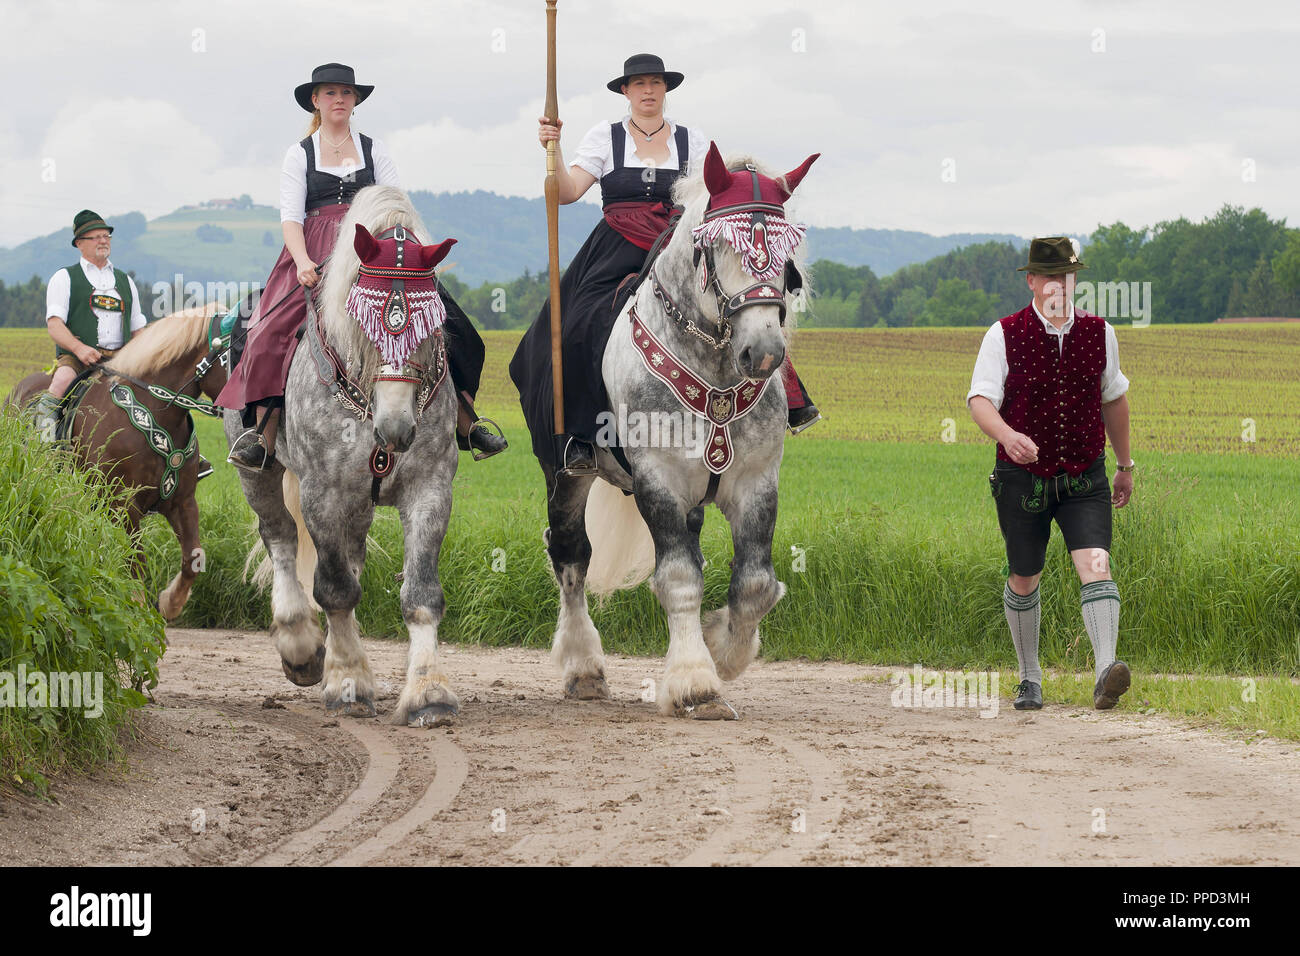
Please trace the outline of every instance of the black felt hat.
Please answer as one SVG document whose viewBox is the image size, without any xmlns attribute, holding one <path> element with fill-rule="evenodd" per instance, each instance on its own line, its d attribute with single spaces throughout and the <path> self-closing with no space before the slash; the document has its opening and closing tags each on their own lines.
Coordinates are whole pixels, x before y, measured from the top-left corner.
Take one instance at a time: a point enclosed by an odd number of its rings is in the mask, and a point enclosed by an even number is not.
<svg viewBox="0 0 1300 956">
<path fill-rule="evenodd" d="M 365 100 L 374 89 L 374 85 L 360 85 L 355 82 L 353 68 L 339 63 L 328 63 L 317 67 L 313 70 L 311 82 L 298 85 L 294 91 L 295 100 L 306 112 L 314 112 L 315 108 L 312 103 L 312 92 L 317 85 L 326 84 L 334 84 L 350 86 L 355 90 L 358 104 Z"/>
<path fill-rule="evenodd" d="M 625 61 L 622 75 L 610 81 L 606 87 L 613 92 L 621 94 L 621 88 L 632 76 L 648 74 L 663 74 L 668 91 L 671 91 L 681 84 L 685 76 L 679 72 L 667 71 L 661 58 L 653 54 L 642 53 L 633 55 Z"/>
<path fill-rule="evenodd" d="M 1086 268 L 1075 252 L 1071 240 L 1067 237 L 1032 238 L 1029 250 L 1029 262 L 1017 270 L 1042 275 L 1053 275 L 1073 273 Z"/>
<path fill-rule="evenodd" d="M 98 214 L 86 208 L 75 215 L 73 224 L 74 234 L 71 244 L 75 247 L 77 241 L 89 232 L 98 229 L 107 229 L 111 236 L 114 227 L 109 226 Z"/>
</svg>

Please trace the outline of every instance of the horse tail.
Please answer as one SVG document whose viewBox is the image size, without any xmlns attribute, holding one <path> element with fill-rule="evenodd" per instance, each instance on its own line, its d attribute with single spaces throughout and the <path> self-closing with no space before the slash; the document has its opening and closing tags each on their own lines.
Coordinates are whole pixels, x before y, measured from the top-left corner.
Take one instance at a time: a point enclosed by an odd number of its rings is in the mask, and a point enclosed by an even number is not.
<svg viewBox="0 0 1300 956">
<path fill-rule="evenodd" d="M 301 513 L 299 480 L 297 474 L 286 467 L 282 481 L 282 494 L 285 507 L 293 518 L 297 527 L 297 548 L 296 563 L 297 577 L 313 610 L 320 610 L 313 597 L 314 573 L 317 560 L 317 552 Z M 272 585 L 274 576 L 272 563 L 260 536 L 246 558 L 244 577 L 260 590 L 265 590 Z M 249 569 L 255 561 L 259 563 L 249 578 Z"/>
<path fill-rule="evenodd" d="M 591 593 L 603 596 L 615 591 L 634 587 L 645 581 L 655 569 L 655 548 L 650 532 L 636 505 L 634 496 L 624 494 L 620 489 L 599 478 L 594 481 L 587 499 L 585 517 L 587 535 L 593 549 L 586 580 L 586 587 Z"/>
<path fill-rule="evenodd" d="M 286 467 L 284 473 L 282 485 L 284 504 L 295 522 L 297 530 L 297 543 L 296 570 L 298 579 L 313 609 L 320 610 L 313 596 L 315 570 L 317 562 L 317 552 L 312 538 L 306 526 L 301 511 L 300 484 L 296 473 Z"/>
</svg>

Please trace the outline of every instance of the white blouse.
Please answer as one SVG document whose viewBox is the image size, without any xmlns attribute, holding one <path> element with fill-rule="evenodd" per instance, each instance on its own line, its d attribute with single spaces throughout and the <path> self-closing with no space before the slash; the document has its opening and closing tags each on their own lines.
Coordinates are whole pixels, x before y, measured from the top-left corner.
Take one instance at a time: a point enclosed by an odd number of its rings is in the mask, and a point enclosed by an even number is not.
<svg viewBox="0 0 1300 956">
<path fill-rule="evenodd" d="M 591 128 L 586 134 L 569 164 L 587 172 L 598 180 L 615 168 L 610 123 L 602 123 Z M 689 160 L 687 170 L 681 171 L 688 175 L 698 169 L 708 151 L 710 140 L 691 126 L 688 130 Z M 633 136 L 640 136 L 629 126 L 630 114 L 624 116 L 622 123 L 627 133 L 624 152 L 624 166 L 639 168 L 647 166 L 635 153 L 637 144 Z M 669 156 L 662 168 L 680 168 L 676 144 L 676 133 L 677 125 L 671 118 L 664 116 L 670 131 L 668 142 Z"/>
<path fill-rule="evenodd" d="M 300 143 L 294 143 L 286 152 L 281 174 L 280 201 L 282 222 L 294 221 L 300 223 L 305 221 L 307 157 Z M 401 187 L 395 164 L 383 143 L 377 139 L 372 139 L 371 155 L 374 166 L 374 177 L 377 184 Z M 353 129 L 352 136 L 357 155 L 363 159 L 363 165 L 355 165 L 350 162 L 340 166 L 322 165 L 320 147 L 320 129 L 311 135 L 317 171 L 342 177 L 364 168 L 364 157 L 359 132 Z"/>
</svg>

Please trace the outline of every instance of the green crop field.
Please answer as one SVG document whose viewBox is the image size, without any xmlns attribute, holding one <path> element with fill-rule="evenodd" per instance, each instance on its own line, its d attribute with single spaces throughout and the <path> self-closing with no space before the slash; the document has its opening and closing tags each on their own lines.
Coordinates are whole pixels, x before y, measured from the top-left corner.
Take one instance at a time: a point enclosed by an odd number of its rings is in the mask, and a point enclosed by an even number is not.
<svg viewBox="0 0 1300 956">
<path fill-rule="evenodd" d="M 986 480 L 994 450 L 970 421 L 963 403 L 982 330 L 808 330 L 797 337 L 793 358 L 828 421 L 786 443 L 774 561 L 789 593 L 763 625 L 764 655 L 942 667 L 1008 667 L 1015 663 L 1001 608 L 1004 555 Z M 1139 464 L 1134 501 L 1117 514 L 1113 564 L 1122 599 L 1121 652 L 1137 671 L 1272 676 L 1293 690 L 1300 654 L 1300 324 L 1119 328 L 1121 365 L 1132 383 L 1133 455 Z M 462 455 L 441 569 L 449 607 L 441 634 L 448 640 L 548 645 L 558 605 L 540 540 L 545 521 L 543 490 L 506 367 L 519 333 L 491 332 L 479 410 L 503 423 L 513 444 L 509 453 L 478 464 Z M 256 535 L 216 421 L 200 421 L 200 444 L 218 472 L 199 487 L 207 565 L 181 622 L 193 626 L 266 627 L 269 601 L 241 581 L 243 563 Z M 1090 650 L 1079 612 L 1077 585 L 1058 535 L 1054 539 L 1043 583 L 1043 662 L 1064 672 L 1090 671 Z M 394 573 L 400 568 L 401 532 L 394 510 L 379 509 L 363 583 L 362 628 L 371 635 L 403 637 Z M 662 654 L 667 626 L 647 588 L 614 596 L 592 611 L 608 650 Z M 704 531 L 706 607 L 725 603 L 731 542 L 721 515 L 710 509 Z M 24 372 L 49 358 L 40 333 L 0 330 L 0 385 L 6 389 Z M 164 521 L 151 518 L 145 532 L 152 586 L 161 588 L 179 560 L 179 549 Z"/>
</svg>

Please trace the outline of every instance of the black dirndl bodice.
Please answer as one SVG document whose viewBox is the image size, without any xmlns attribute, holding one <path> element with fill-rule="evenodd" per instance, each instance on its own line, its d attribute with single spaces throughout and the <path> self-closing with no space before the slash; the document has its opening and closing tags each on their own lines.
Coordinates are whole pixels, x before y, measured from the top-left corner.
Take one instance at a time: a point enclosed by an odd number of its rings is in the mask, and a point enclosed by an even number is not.
<svg viewBox="0 0 1300 956">
<path fill-rule="evenodd" d="M 627 276 L 641 271 L 647 252 L 627 239 L 602 218 L 569 264 L 561 279 L 561 283 L 565 433 L 593 443 L 598 433 L 598 415 L 609 407 L 602 372 L 603 352 L 616 319 L 613 309 L 617 287 Z M 522 339 L 510 364 L 510 375 L 520 393 L 520 404 L 532 438 L 533 451 L 540 461 L 558 467 L 554 430 L 550 333 L 550 309 L 548 300 Z M 671 208 L 671 187 L 680 174 L 679 170 L 657 169 L 649 176 L 644 167 L 627 167 L 624 162 L 626 132 L 621 123 L 611 124 L 614 168 L 600 179 L 603 205 L 625 202 L 661 203 Z M 684 169 L 689 161 L 688 129 L 679 126 L 675 131 L 679 167 Z"/>
<path fill-rule="evenodd" d="M 661 202 L 667 207 L 672 207 L 671 192 L 673 185 L 689 161 L 689 136 L 687 128 L 678 126 L 675 133 L 679 170 L 661 169 L 654 167 L 625 167 L 626 131 L 621 122 L 610 125 L 614 169 L 601 178 L 600 183 L 603 206 L 621 202 Z"/>
<path fill-rule="evenodd" d="M 307 187 L 305 206 L 307 211 L 331 204 L 350 204 L 356 192 L 364 186 L 376 184 L 372 154 L 372 139 L 364 134 L 359 135 L 364 166 L 348 176 L 343 177 L 321 171 L 316 167 L 315 154 L 311 136 L 306 137 L 300 143 L 306 154 L 307 166 L 306 183 Z"/>
</svg>

